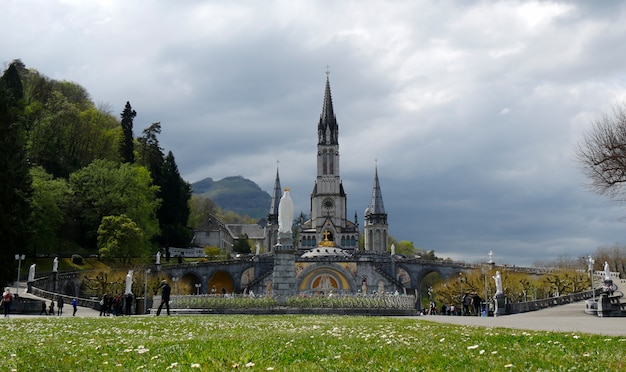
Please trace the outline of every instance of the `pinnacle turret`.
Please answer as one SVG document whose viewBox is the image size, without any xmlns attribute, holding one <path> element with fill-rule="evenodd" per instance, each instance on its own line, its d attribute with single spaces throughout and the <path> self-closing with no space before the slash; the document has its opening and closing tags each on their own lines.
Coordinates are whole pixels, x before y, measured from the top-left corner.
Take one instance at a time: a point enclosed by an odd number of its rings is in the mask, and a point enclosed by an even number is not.
<svg viewBox="0 0 626 372">
<path fill-rule="evenodd" d="M 278 224 L 278 209 L 281 197 L 282 197 L 282 189 L 280 183 L 278 168 L 277 169 L 275 181 L 272 197 L 270 209 L 267 219 L 269 224 Z"/>
<path fill-rule="evenodd" d="M 334 112 L 329 79 L 327 76 L 323 107 L 318 126 L 318 145 L 338 145 L 338 126 Z"/>
<path fill-rule="evenodd" d="M 384 206 L 383 199 L 378 176 L 377 168 L 376 166 L 375 176 L 372 194 L 371 202 L 366 213 L 366 214 L 386 215 Z"/>
</svg>

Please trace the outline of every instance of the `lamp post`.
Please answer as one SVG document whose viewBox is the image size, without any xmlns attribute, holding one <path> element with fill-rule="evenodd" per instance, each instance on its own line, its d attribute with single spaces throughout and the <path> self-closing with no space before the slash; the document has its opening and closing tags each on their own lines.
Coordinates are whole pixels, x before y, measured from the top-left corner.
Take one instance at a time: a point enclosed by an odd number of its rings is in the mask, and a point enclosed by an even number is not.
<svg viewBox="0 0 626 372">
<path fill-rule="evenodd" d="M 484 292 L 485 296 L 484 301 L 484 306 L 485 316 L 489 315 L 488 314 L 488 307 L 487 309 L 488 303 L 488 296 L 487 275 L 488 271 L 486 267 L 484 267 L 483 266 L 482 271 L 484 275 Z"/>
<path fill-rule="evenodd" d="M 19 283 L 21 267 L 21 263 L 25 258 L 25 254 L 15 254 L 15 260 L 18 260 L 18 272 L 17 276 L 15 293 L 17 296 L 19 289 Z"/>
<path fill-rule="evenodd" d="M 433 295 L 432 297 L 433 292 L 433 288 L 430 286 L 428 289 L 429 300 L 428 309 L 428 313 L 429 315 L 433 315 L 432 312 L 433 308 L 432 303 L 433 305 Z"/>
<path fill-rule="evenodd" d="M 459 273 L 460 291 L 460 305 L 459 307 L 461 315 L 463 316 L 463 298 L 464 294 L 463 289 L 463 283 L 464 279 L 463 274 L 462 272 Z"/>
<path fill-rule="evenodd" d="M 202 285 L 201 283 L 198 283 L 194 284 L 194 285 L 196 289 L 196 295 L 199 295 L 199 291 Z"/>
<path fill-rule="evenodd" d="M 595 261 L 589 254 L 588 259 L 588 268 L 590 273 L 590 277 L 592 294 L 592 300 L 595 301 L 595 294 L 594 285 L 593 270 Z"/>
<path fill-rule="evenodd" d="M 147 309 L 147 289 L 148 275 L 151 271 L 150 269 L 146 269 L 145 273 L 144 290 L 144 313 L 146 313 Z"/>
</svg>

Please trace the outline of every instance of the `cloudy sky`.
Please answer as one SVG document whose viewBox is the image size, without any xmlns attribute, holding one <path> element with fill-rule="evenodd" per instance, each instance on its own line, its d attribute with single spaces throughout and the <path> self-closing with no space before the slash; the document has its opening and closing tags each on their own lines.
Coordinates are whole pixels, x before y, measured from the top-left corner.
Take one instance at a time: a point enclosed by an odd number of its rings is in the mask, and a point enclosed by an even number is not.
<svg viewBox="0 0 626 372">
<path fill-rule="evenodd" d="M 341 175 L 348 198 L 349 216 L 356 212 L 360 221 L 370 200 L 375 166 L 379 174 L 391 235 L 443 256 L 473 262 L 487 260 L 489 250 L 498 264 L 530 265 L 536 261 L 587 255 L 600 246 L 626 244 L 624 208 L 589 192 L 573 153 L 592 120 L 626 100 L 626 3 L 615 1 L 332 1 L 163 1 L 4 0 L 0 14 L 0 60 L 5 66 L 16 58 L 51 78 L 76 82 L 85 87 L 97 104 L 106 104 L 117 117 L 127 100 L 137 112 L 135 135 L 156 120 L 162 123 L 161 145 L 174 153 L 182 175 L 190 182 L 241 174 L 271 192 L 278 162 L 282 186 L 291 188 L 297 210 L 308 212 L 316 165 L 316 127 L 321 111 L 327 65 L 340 132 Z"/>
</svg>

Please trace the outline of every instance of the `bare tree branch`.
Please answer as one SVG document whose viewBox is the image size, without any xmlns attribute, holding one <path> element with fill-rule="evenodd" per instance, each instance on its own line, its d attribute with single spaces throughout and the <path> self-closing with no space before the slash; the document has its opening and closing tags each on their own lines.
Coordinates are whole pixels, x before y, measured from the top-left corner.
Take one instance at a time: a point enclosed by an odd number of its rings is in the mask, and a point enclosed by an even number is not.
<svg viewBox="0 0 626 372">
<path fill-rule="evenodd" d="M 583 137 L 576 150 L 576 157 L 581 166 L 583 172 L 590 181 L 588 188 L 593 192 L 610 197 L 615 200 L 623 200 L 626 194 L 626 103 L 615 108 L 611 114 L 605 114 L 593 122 L 593 126 Z"/>
</svg>

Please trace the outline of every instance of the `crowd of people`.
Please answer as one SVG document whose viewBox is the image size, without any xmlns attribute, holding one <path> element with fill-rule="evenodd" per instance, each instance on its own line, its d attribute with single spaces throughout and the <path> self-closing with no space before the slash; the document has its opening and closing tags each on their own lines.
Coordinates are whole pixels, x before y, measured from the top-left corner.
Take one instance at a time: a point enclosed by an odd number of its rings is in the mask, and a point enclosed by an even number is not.
<svg viewBox="0 0 626 372">
<path fill-rule="evenodd" d="M 119 316 L 126 315 L 130 316 L 134 299 L 134 295 L 130 294 L 117 294 L 113 295 L 105 294 L 102 298 L 99 303 L 100 307 L 100 312 L 99 316 Z"/>
<path fill-rule="evenodd" d="M 461 303 L 461 307 L 458 307 L 454 304 L 442 304 L 440 309 L 434 301 L 430 301 L 430 305 L 420 310 L 420 315 L 441 315 L 464 316 L 483 316 L 483 299 L 476 293 L 468 294 L 470 293 L 466 293 L 462 296 Z"/>
</svg>

